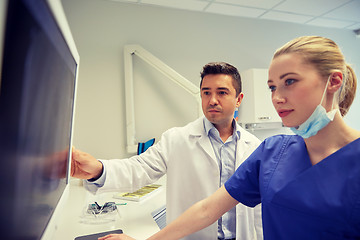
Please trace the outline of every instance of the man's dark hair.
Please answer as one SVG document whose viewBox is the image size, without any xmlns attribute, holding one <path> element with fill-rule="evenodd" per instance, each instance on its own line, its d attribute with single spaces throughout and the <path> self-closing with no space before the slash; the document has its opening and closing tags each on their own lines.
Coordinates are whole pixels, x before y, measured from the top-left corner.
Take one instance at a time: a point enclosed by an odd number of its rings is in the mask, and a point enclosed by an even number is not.
<svg viewBox="0 0 360 240">
<path fill-rule="evenodd" d="M 201 72 L 201 77 L 200 88 L 201 88 L 203 80 L 203 79 L 206 75 L 213 74 L 222 74 L 229 75 L 233 78 L 232 84 L 236 91 L 236 96 L 237 96 L 241 93 L 242 89 L 241 78 L 237 68 L 227 63 L 223 62 L 212 62 L 207 64 L 206 64 Z"/>
</svg>

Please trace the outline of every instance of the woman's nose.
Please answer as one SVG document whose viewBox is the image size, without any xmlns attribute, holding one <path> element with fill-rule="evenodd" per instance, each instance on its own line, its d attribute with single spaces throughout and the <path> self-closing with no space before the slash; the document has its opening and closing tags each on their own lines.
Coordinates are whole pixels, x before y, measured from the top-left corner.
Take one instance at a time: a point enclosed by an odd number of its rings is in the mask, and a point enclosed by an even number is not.
<svg viewBox="0 0 360 240">
<path fill-rule="evenodd" d="M 274 104 L 279 104 L 284 103 L 286 102 L 286 98 L 281 94 L 278 91 L 277 93 L 273 93 L 272 96 L 273 105 Z"/>
</svg>

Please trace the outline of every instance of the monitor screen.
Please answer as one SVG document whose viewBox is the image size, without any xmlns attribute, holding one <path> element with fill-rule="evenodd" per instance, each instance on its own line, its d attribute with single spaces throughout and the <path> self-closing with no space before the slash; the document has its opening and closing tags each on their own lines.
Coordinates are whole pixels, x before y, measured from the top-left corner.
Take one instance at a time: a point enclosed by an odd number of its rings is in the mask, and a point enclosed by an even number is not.
<svg viewBox="0 0 360 240">
<path fill-rule="evenodd" d="M 6 5 L 7 9 L 3 33 L 2 61 L 0 87 L 0 162 L 1 166 L 0 181 L 2 186 L 0 223 L 2 239 L 40 239 L 47 226 L 68 182 L 72 139 L 72 127 L 78 62 L 74 57 L 47 1 L 43 0 L 11 0 Z"/>
</svg>

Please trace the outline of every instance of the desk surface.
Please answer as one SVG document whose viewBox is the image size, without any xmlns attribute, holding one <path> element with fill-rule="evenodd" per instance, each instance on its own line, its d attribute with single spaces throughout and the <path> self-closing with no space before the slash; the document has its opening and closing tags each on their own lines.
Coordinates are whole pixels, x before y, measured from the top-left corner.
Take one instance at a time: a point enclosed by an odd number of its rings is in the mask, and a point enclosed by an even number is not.
<svg viewBox="0 0 360 240">
<path fill-rule="evenodd" d="M 164 187 L 152 195 L 140 202 L 134 202 L 121 200 L 113 198 L 114 193 L 105 193 L 97 195 L 94 195 L 86 191 L 82 185 L 74 183 L 70 183 L 69 195 L 64 207 L 64 209 L 59 220 L 58 228 L 54 235 L 53 240 L 72 240 L 78 236 L 118 229 L 122 229 L 124 233 L 139 240 L 147 238 L 159 230 L 158 226 L 150 214 L 165 205 L 165 189 Z M 110 201 L 118 203 L 127 203 L 127 205 L 120 205 L 118 208 L 120 215 L 116 214 L 115 221 L 103 221 L 103 223 L 84 223 L 84 218 L 82 217 L 83 211 L 87 208 L 88 204 L 94 203 L 96 201 L 101 205 L 106 202 Z"/>
</svg>

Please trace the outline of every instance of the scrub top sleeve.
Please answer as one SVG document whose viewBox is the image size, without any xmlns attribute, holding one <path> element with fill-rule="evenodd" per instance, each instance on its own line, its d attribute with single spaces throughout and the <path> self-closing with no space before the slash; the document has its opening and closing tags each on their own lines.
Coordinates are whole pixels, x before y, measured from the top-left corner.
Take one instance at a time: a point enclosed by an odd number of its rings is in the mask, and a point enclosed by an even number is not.
<svg viewBox="0 0 360 240">
<path fill-rule="evenodd" d="M 264 143 L 262 143 L 238 168 L 234 174 L 229 179 L 225 184 L 225 188 L 232 197 L 243 204 L 250 207 L 254 207 L 260 203 L 261 203 L 261 198 L 259 184 L 259 175 L 261 159 L 260 156 L 262 156 Z"/>
</svg>

